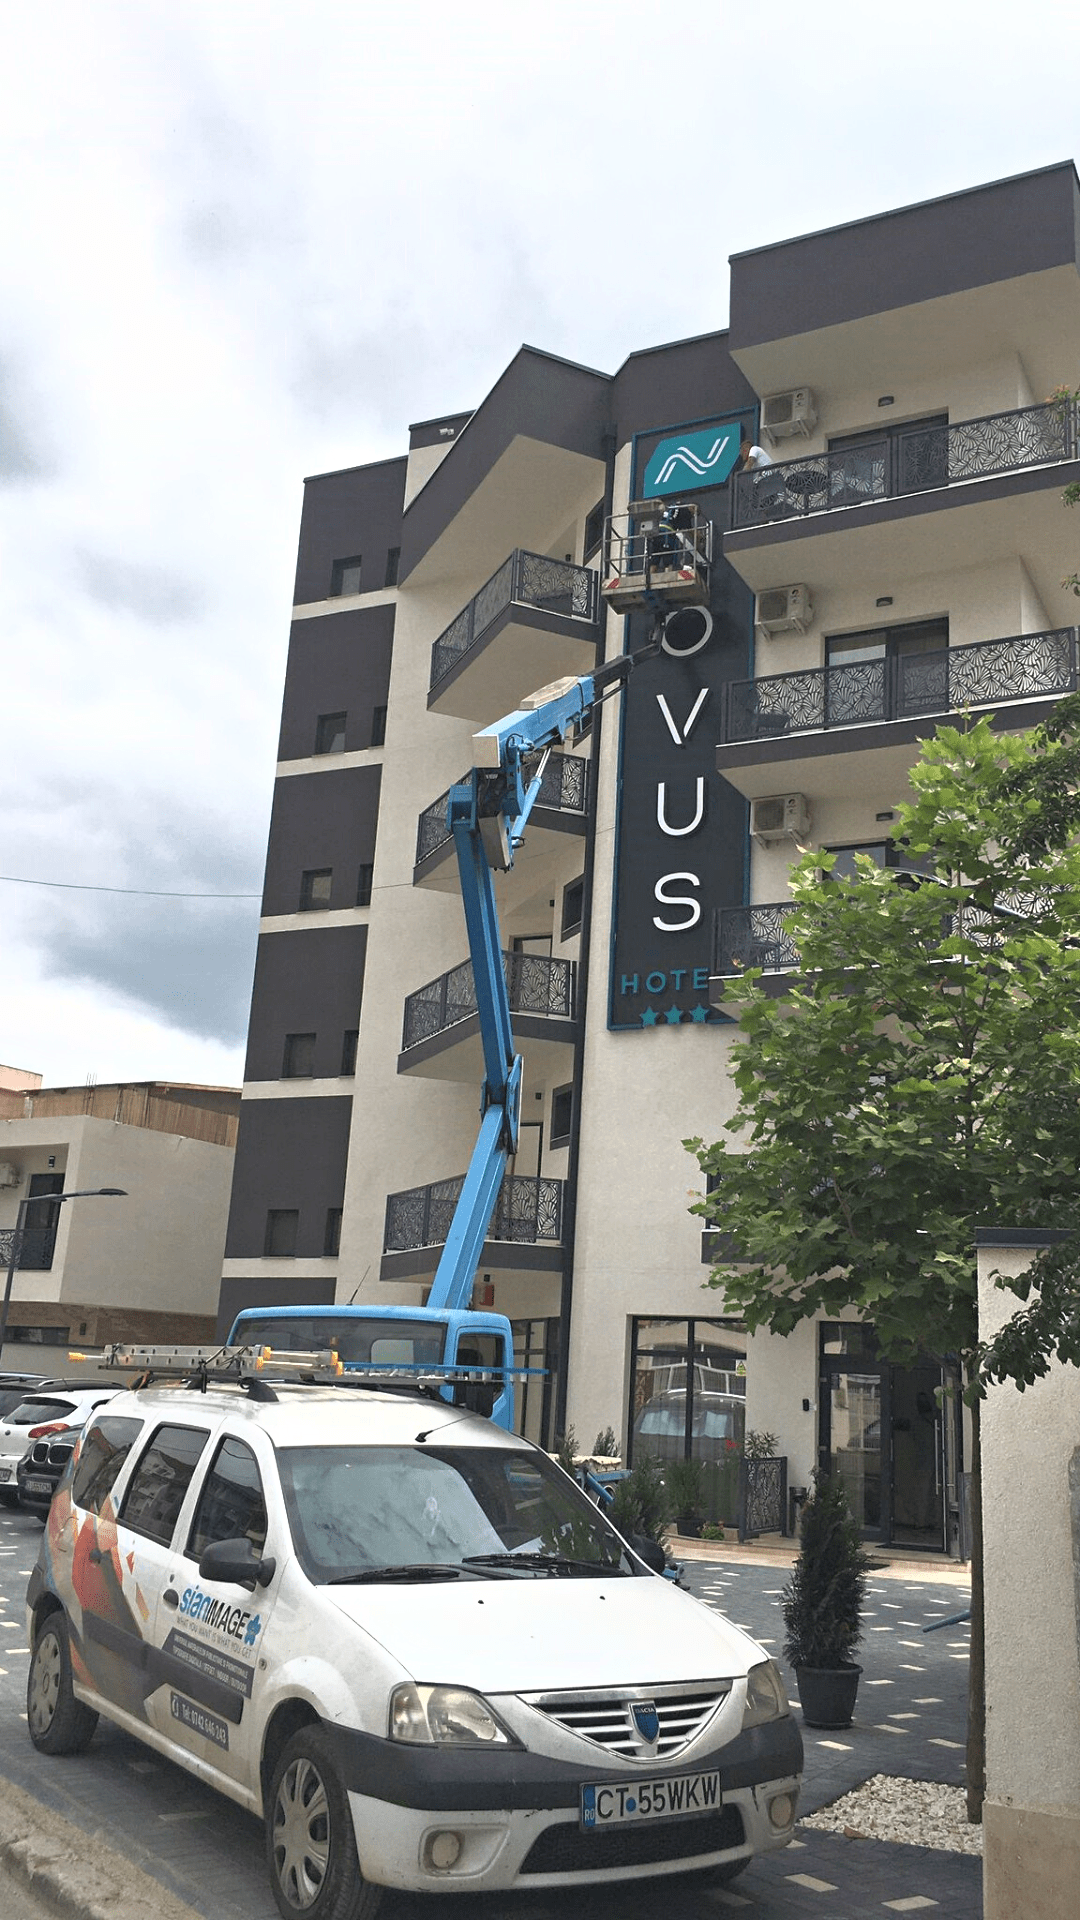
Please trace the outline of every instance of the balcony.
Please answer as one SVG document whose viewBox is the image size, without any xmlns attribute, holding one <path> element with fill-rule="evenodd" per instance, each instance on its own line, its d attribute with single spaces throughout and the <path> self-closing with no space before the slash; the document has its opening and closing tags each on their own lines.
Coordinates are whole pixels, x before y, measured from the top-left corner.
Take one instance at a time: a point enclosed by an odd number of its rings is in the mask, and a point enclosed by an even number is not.
<svg viewBox="0 0 1080 1920">
<path fill-rule="evenodd" d="M 949 424 L 925 424 L 734 476 L 731 529 L 725 537 L 724 553 L 755 592 L 791 580 L 822 578 L 860 582 L 900 567 L 926 573 L 991 563 L 1007 551 L 1034 555 L 1035 587 L 1051 605 L 1063 574 L 1073 569 L 1069 555 L 1072 533 L 1046 521 L 1044 496 L 1077 476 L 1074 464 L 1080 455 L 1080 423 L 1074 403 L 1051 403 Z"/>
<path fill-rule="evenodd" d="M 472 963 L 466 961 L 410 995 L 405 1001 L 402 1046 L 397 1068 L 400 1073 L 457 1081 L 482 1079 L 484 1067 Z M 531 1071 L 539 1077 L 571 1071 L 565 1049 L 572 1048 L 575 1036 L 576 962 L 514 951 L 502 956 L 516 1044 L 528 1057 Z"/>
<path fill-rule="evenodd" d="M 588 760 L 575 754 L 550 754 L 527 830 L 530 859 L 564 849 L 567 835 L 578 836 L 584 833 L 588 806 Z M 439 891 L 458 893 L 460 884 L 452 837 L 447 821 L 449 791 L 428 806 L 419 816 L 413 884 Z M 512 887 L 514 869 L 499 882 L 502 888 Z"/>
<path fill-rule="evenodd" d="M 564 1182 L 555 1179 L 511 1174 L 505 1176 L 482 1256 L 483 1269 L 496 1275 L 526 1271 L 560 1271 L 562 1263 L 561 1237 Z M 463 1175 L 387 1196 L 381 1279 L 430 1278 L 434 1273 L 464 1180 Z"/>
<path fill-rule="evenodd" d="M 840 768 L 844 791 L 891 791 L 914 761 L 918 743 L 938 722 L 965 713 L 994 713 L 1016 725 L 1035 724 L 1056 700 L 1080 687 L 1080 628 L 1068 627 L 952 648 L 769 676 L 729 684 L 724 690 L 717 769 L 749 799 L 787 788 L 821 798 L 837 790 Z"/>
<path fill-rule="evenodd" d="M 435 711 L 485 723 L 517 708 L 527 694 L 561 676 L 585 673 L 595 664 L 598 633 L 598 577 L 594 570 L 516 549 L 433 644 L 428 706 Z"/>
<path fill-rule="evenodd" d="M 26 1226 L 20 1237 L 15 1228 L 0 1230 L 0 1267 L 6 1270 L 12 1261 L 13 1248 L 17 1255 L 16 1271 L 48 1271 L 52 1268 L 56 1239 L 56 1227 L 38 1228 Z"/>
</svg>

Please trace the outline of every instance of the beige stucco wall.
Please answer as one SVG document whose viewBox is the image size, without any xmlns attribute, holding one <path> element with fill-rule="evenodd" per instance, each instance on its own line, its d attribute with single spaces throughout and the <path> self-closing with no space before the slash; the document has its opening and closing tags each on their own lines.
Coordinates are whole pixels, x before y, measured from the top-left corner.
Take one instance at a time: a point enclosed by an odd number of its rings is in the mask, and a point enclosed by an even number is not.
<svg viewBox="0 0 1080 1920">
<path fill-rule="evenodd" d="M 1048 1376 L 1021 1394 L 1009 1385 L 991 1388 L 983 1409 L 983 1501 L 986 1583 L 987 1796 L 985 1818 L 985 1920 L 1074 1920 L 1080 1906 L 1080 1553 L 1070 1516 L 1070 1464 L 1080 1449 L 1080 1369 L 1055 1365 Z M 995 1287 L 991 1273 L 1016 1274 L 1030 1266 L 1031 1250 L 981 1248 L 979 1255 L 981 1335 L 989 1338 L 1019 1306 L 1014 1296 Z M 1080 1525 L 1080 1457 L 1076 1458 L 1072 1499 L 1074 1522 Z"/>
</svg>

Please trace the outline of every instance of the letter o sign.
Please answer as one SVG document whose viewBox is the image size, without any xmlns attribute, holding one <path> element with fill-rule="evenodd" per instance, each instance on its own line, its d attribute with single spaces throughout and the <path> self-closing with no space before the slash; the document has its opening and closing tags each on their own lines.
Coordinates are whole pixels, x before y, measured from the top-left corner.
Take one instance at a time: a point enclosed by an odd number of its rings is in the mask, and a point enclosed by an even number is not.
<svg viewBox="0 0 1080 1920">
<path fill-rule="evenodd" d="M 713 627 L 713 617 L 711 611 L 704 607 L 678 608 L 666 617 L 661 645 L 664 651 L 675 658 L 688 658 L 704 648 L 712 637 Z"/>
</svg>

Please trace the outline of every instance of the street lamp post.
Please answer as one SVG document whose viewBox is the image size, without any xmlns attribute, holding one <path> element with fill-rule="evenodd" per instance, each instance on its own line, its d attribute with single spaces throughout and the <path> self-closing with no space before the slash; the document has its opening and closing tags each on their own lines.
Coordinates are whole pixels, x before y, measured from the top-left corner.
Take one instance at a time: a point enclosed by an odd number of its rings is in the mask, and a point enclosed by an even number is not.
<svg viewBox="0 0 1080 1920">
<path fill-rule="evenodd" d="M 13 1231 L 10 1256 L 2 1305 L 0 1309 L 0 1360 L 3 1353 L 11 1297 L 15 1274 L 19 1266 L 25 1232 L 25 1223 L 30 1206 L 46 1205 L 57 1206 L 77 1198 L 90 1197 L 126 1197 L 126 1190 L 110 1187 L 100 1189 L 76 1190 L 51 1195 L 27 1196 L 19 1203 L 15 1227 Z"/>
</svg>

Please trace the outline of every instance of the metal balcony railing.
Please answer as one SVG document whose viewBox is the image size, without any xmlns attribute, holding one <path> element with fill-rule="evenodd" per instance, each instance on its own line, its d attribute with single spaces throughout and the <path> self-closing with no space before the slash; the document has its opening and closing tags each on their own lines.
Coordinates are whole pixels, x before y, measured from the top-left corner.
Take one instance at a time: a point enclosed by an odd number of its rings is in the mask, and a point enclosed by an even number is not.
<svg viewBox="0 0 1080 1920">
<path fill-rule="evenodd" d="M 588 760 L 576 755 L 551 753 L 541 782 L 537 805 L 584 815 L 587 809 L 588 775 Z M 448 790 L 421 813 L 418 824 L 416 864 L 420 864 L 452 839 L 447 818 L 449 794 Z M 463 774 L 461 784 L 470 777 Z"/>
<path fill-rule="evenodd" d="M 503 1179 L 496 1210 L 487 1236 L 489 1240 L 525 1244 L 562 1241 L 563 1181 L 515 1174 Z M 445 1242 L 464 1179 L 463 1175 L 387 1196 L 384 1249 L 387 1253 L 439 1246 Z"/>
<path fill-rule="evenodd" d="M 566 1018 L 573 1018 L 576 965 L 571 961 L 524 953 L 503 952 L 502 959 L 511 1012 Z M 467 960 L 407 997 L 404 1008 L 402 1051 L 448 1030 L 478 1011 L 472 962 Z"/>
<path fill-rule="evenodd" d="M 713 917 L 713 975 L 736 978 L 750 968 L 759 968 L 766 973 L 792 972 L 799 968 L 800 954 L 789 927 L 794 905 L 793 901 L 717 909 Z M 1036 891 L 1006 890 L 997 895 L 994 912 L 968 905 L 955 913 L 945 913 L 940 921 L 942 941 L 956 934 L 988 951 L 1002 941 L 1004 927 L 1037 917 L 1049 902 Z M 919 884 L 916 874 L 911 883 Z"/>
<path fill-rule="evenodd" d="M 731 525 L 746 528 L 948 486 L 963 481 L 1075 459 L 1080 445 L 1080 420 L 1075 402 L 1057 401 L 951 424 L 913 426 L 856 446 L 847 446 L 735 475 Z"/>
<path fill-rule="evenodd" d="M 38 1228 L 26 1227 L 20 1237 L 15 1228 L 0 1230 L 0 1269 L 6 1270 L 11 1263 L 13 1243 L 18 1242 L 16 1266 L 18 1270 L 48 1271 L 52 1268 L 56 1238 L 56 1227 Z"/>
<path fill-rule="evenodd" d="M 596 623 L 598 604 L 598 577 L 595 571 L 523 550 L 515 550 L 433 644 L 429 692 L 434 690 L 458 662 L 481 640 L 484 634 L 502 612 L 512 604 L 577 620 L 587 625 Z"/>
<path fill-rule="evenodd" d="M 1080 683 L 1080 628 L 1070 627 L 924 653 L 903 655 L 730 683 L 724 690 L 720 738 L 724 744 L 908 718 L 957 713 L 967 709 L 1037 697 L 1054 697 L 1075 691 Z"/>
</svg>

